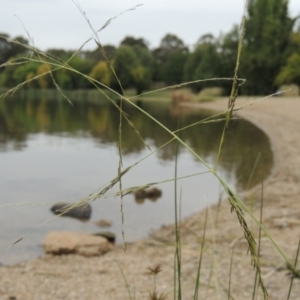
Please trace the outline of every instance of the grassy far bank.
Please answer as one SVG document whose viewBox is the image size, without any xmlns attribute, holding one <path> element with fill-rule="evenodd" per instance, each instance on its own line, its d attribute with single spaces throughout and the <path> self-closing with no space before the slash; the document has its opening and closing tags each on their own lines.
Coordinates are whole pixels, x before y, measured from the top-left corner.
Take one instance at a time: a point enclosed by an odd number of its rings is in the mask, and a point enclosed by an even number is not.
<svg viewBox="0 0 300 300">
<path fill-rule="evenodd" d="M 82 90 L 64 90 L 64 94 L 68 96 L 72 101 L 84 101 L 95 102 L 100 101 L 102 104 L 109 103 L 107 97 L 114 100 L 120 100 L 120 97 L 113 92 L 108 90 L 104 90 L 105 96 L 94 89 L 84 89 Z M 12 98 L 27 99 L 39 99 L 37 98 L 48 100 L 63 100 L 64 98 L 60 92 L 55 89 L 20 89 L 11 96 Z M 171 101 L 172 92 L 169 90 L 160 91 L 149 95 L 144 95 L 136 97 L 137 95 L 134 89 L 126 89 L 125 92 L 126 96 L 130 98 L 133 97 L 132 101 L 136 101 L 140 99 L 167 102 Z M 0 87 L 0 96 L 10 90 L 9 89 Z"/>
<path fill-rule="evenodd" d="M 218 87 L 204 88 L 200 93 L 194 93 L 188 88 L 175 88 L 171 89 L 164 87 L 154 93 L 150 90 L 145 92 L 141 95 L 137 95 L 135 89 L 126 89 L 125 94 L 130 100 L 135 102 L 139 100 L 161 102 L 171 102 L 175 104 L 186 103 L 184 102 L 192 103 L 216 101 L 216 100 L 228 97 L 224 93 L 223 89 Z M 102 104 L 108 103 L 106 96 L 116 101 L 120 98 L 113 92 L 108 90 L 104 90 L 106 97 L 98 91 L 86 89 L 84 90 L 65 90 L 64 92 L 68 97 L 74 101 L 88 101 L 94 103 L 100 100 Z M 52 89 L 20 89 L 11 97 L 20 99 L 25 98 L 53 100 L 54 99 L 63 100 L 64 98 L 59 91 Z M 295 85 L 283 85 L 277 91 L 283 93 L 276 96 L 280 97 L 299 97 L 299 88 Z M 6 88 L 0 87 L 0 95 L 5 93 L 10 89 Z M 248 96 L 254 98 L 259 98 L 259 96 Z M 244 99 L 247 96 L 243 96 Z"/>
</svg>

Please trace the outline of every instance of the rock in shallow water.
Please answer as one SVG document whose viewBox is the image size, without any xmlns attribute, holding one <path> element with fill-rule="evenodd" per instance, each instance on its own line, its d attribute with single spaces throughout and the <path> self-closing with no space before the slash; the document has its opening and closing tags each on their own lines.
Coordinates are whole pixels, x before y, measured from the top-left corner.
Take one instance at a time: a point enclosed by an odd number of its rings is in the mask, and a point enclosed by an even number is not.
<svg viewBox="0 0 300 300">
<path fill-rule="evenodd" d="M 109 242 L 114 244 L 116 240 L 116 235 L 112 232 L 108 231 L 104 231 L 102 232 L 94 233 L 93 235 L 102 237 L 106 238 Z"/>
<path fill-rule="evenodd" d="M 147 198 L 151 200 L 151 201 L 155 201 L 162 196 L 162 191 L 159 189 L 154 187 L 154 188 L 138 190 L 134 192 L 135 198 L 136 200 L 145 199 Z"/>
<path fill-rule="evenodd" d="M 105 228 L 106 227 L 111 227 L 112 225 L 112 221 L 103 219 L 99 219 L 101 220 L 94 221 L 93 223 L 98 226 L 101 227 Z"/>
<path fill-rule="evenodd" d="M 92 209 L 90 204 L 83 204 L 79 206 L 73 207 L 71 207 L 75 204 L 60 203 L 57 203 L 51 207 L 51 211 L 55 214 L 57 215 L 63 213 L 62 216 L 67 216 L 79 219 L 85 220 L 90 219 Z"/>
<path fill-rule="evenodd" d="M 76 254 L 88 257 L 91 256 L 100 256 L 113 249 L 113 245 L 105 238 L 100 236 L 96 236 L 91 234 L 86 233 L 70 232 L 66 231 L 64 232 L 51 232 L 46 235 L 43 245 L 45 253 L 54 255 L 71 254 Z"/>
</svg>

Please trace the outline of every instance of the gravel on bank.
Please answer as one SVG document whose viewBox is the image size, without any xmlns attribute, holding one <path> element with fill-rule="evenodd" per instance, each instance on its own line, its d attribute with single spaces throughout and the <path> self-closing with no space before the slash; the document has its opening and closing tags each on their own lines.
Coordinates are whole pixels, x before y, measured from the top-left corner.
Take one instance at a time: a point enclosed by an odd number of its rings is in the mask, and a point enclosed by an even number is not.
<svg viewBox="0 0 300 300">
<path fill-rule="evenodd" d="M 156 289 L 158 294 L 165 293 L 168 299 L 173 299 L 174 261 L 174 225 L 162 227 L 150 237 L 129 245 L 125 253 L 121 246 L 101 257 L 85 258 L 77 255 L 61 256 L 46 256 L 16 265 L 0 267 L 0 299 L 105 299 L 130 299 L 129 290 L 133 299 L 147 299 L 154 288 L 154 281 L 149 268 L 160 266 L 161 270 L 156 276 Z M 275 157 L 275 165 L 272 173 L 264 184 L 263 224 L 290 260 L 294 262 L 300 234 L 300 120 L 300 98 L 273 97 L 269 99 L 258 101 L 252 106 L 247 105 L 252 99 L 237 99 L 237 106 L 246 105 L 235 113 L 252 122 L 266 132 L 270 139 Z M 243 231 L 238 222 L 235 214 L 231 213 L 228 201 L 224 200 L 220 204 L 208 207 L 208 221 L 202 262 L 199 295 L 199 299 L 227 299 L 231 259 L 232 251 L 233 257 L 231 277 L 231 291 L 232 299 L 252 299 L 252 295 L 255 276 Z M 182 279 L 183 299 L 193 299 L 194 288 L 201 246 L 206 211 L 200 211 L 184 220 L 181 225 L 182 247 Z M 264 233 L 262 236 L 260 260 L 264 282 L 271 299 L 286 299 L 291 279 L 287 275 L 283 258 L 270 242 Z M 253 198 L 253 212 L 259 218 L 261 186 L 257 186 L 243 196 L 248 205 Z M 227 99 L 198 105 L 203 108 L 218 111 L 226 110 Z M 290 299 L 299 299 L 300 291 L 300 281 L 295 279 Z M 254 236 L 258 237 L 258 228 L 249 217 L 245 215 Z M 260 292 L 257 299 L 262 299 Z"/>
</svg>

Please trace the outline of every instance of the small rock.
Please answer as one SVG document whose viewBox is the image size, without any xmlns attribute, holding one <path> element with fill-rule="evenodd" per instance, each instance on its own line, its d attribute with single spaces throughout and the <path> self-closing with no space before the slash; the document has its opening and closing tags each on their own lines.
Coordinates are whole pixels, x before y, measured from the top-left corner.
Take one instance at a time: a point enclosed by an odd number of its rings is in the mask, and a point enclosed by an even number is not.
<svg viewBox="0 0 300 300">
<path fill-rule="evenodd" d="M 138 190 L 134 192 L 135 198 L 138 199 L 145 199 L 147 195 L 145 190 Z"/>
<path fill-rule="evenodd" d="M 51 211 L 55 214 L 57 215 L 63 213 L 62 216 L 67 216 L 83 220 L 90 219 L 92 209 L 90 204 L 83 204 L 79 206 L 73 207 L 72 206 L 75 204 L 60 203 L 57 203 L 51 207 Z M 71 207 L 72 207 L 71 209 L 67 209 Z"/>
<path fill-rule="evenodd" d="M 93 223 L 100 227 L 106 228 L 107 227 L 111 227 L 112 225 L 112 221 L 103 219 L 99 219 L 101 220 L 94 221 Z"/>
<path fill-rule="evenodd" d="M 135 198 L 136 203 L 139 204 L 143 204 L 145 201 L 145 199 L 143 198 Z"/>
<path fill-rule="evenodd" d="M 142 201 L 140 200 L 147 198 L 153 201 L 155 201 L 162 196 L 162 191 L 157 188 L 152 188 L 148 189 L 138 190 L 134 192 L 135 198 L 138 203 L 142 203 Z"/>
<path fill-rule="evenodd" d="M 43 245 L 45 253 L 54 255 L 71 254 L 76 254 L 88 257 L 91 256 L 99 256 L 111 250 L 112 250 L 113 246 L 106 238 L 86 233 L 69 232 L 65 231 L 66 232 L 51 232 L 46 235 Z"/>
<path fill-rule="evenodd" d="M 93 234 L 96 236 L 100 236 L 106 238 L 109 242 L 114 244 L 116 239 L 116 235 L 112 232 L 108 231 L 105 231 L 97 233 Z"/>
</svg>

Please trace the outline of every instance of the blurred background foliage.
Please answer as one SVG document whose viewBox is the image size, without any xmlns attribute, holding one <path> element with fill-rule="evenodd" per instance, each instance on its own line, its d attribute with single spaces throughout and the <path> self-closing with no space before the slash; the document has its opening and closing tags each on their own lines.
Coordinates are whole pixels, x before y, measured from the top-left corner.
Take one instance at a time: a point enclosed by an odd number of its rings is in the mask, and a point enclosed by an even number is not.
<svg viewBox="0 0 300 300">
<path fill-rule="evenodd" d="M 102 49 L 98 46 L 92 51 L 81 51 L 68 62 L 71 67 L 84 74 L 88 75 L 109 87 L 122 92 L 118 82 L 111 72 L 112 65 L 124 89 L 134 89 L 137 94 L 154 88 L 202 79 L 226 77 L 232 77 L 236 60 L 237 46 L 240 33 L 238 25 L 234 25 L 231 31 L 223 33 L 216 37 L 209 33 L 200 37 L 192 49 L 185 45 L 183 40 L 174 34 L 168 34 L 162 38 L 160 46 L 151 50 L 146 39 L 129 36 L 125 37 L 118 47 L 111 45 L 103 45 Z M 276 92 L 284 84 L 293 84 L 300 87 L 300 24 L 298 18 L 290 18 L 288 10 L 288 0 L 249 0 L 246 21 L 246 29 L 240 66 L 239 77 L 248 79 L 241 88 L 240 93 L 250 95 L 265 95 Z M 51 76 L 47 75 L 36 80 L 32 80 L 35 76 L 47 72 L 51 66 L 47 61 L 39 63 L 30 62 L 16 65 L 9 65 L 5 62 L 31 55 L 26 47 L 30 43 L 23 37 L 12 38 L 3 32 L 0 38 L 0 87 L 11 88 L 24 81 L 29 80 L 25 88 L 49 89 L 55 87 Z M 81 75 L 64 69 L 53 71 L 53 77 L 60 87 L 67 90 L 78 89 L 90 89 L 95 87 Z M 206 88 L 221 87 L 224 94 L 228 94 L 231 88 L 231 82 L 222 80 L 197 83 L 190 85 L 192 92 L 197 93 Z M 49 49 L 47 53 L 62 62 L 68 60 L 74 52 L 61 49 Z M 26 46 L 15 43 L 16 41 Z"/>
</svg>

